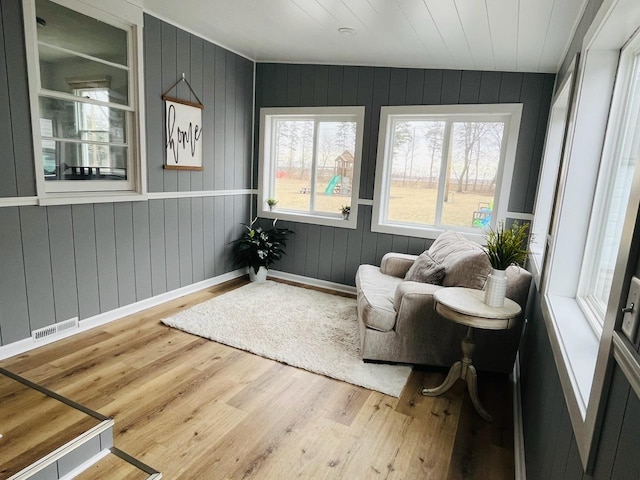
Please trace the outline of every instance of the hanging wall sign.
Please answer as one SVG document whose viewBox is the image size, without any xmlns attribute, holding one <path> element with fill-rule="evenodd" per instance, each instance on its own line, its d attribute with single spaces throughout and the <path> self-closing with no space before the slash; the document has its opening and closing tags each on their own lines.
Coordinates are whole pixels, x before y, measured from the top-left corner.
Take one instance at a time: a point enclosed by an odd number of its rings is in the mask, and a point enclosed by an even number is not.
<svg viewBox="0 0 640 480">
<path fill-rule="evenodd" d="M 203 138 L 202 123 L 202 115 L 203 105 L 170 97 L 163 96 L 165 103 L 165 118 L 166 152 L 165 169 L 202 170 L 202 142 Z"/>
</svg>

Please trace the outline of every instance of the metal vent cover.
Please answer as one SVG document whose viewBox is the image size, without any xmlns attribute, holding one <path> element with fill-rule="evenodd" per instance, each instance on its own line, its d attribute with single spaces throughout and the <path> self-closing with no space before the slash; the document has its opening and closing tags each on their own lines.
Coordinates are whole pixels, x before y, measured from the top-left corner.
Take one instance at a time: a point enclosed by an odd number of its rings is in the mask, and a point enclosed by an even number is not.
<svg viewBox="0 0 640 480">
<path fill-rule="evenodd" d="M 32 338 L 36 341 L 56 334 L 60 332 L 80 327 L 79 326 L 79 319 L 75 317 L 68 320 L 35 330 L 32 331 Z"/>
</svg>

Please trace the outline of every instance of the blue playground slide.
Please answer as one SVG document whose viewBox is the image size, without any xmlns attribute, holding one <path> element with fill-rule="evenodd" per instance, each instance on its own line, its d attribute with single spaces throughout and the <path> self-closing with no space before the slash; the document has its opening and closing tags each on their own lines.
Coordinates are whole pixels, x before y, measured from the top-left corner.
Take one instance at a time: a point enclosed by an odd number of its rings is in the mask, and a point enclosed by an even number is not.
<svg viewBox="0 0 640 480">
<path fill-rule="evenodd" d="M 341 175 L 334 175 L 327 186 L 325 190 L 325 194 L 329 195 L 333 194 L 336 186 L 340 181 L 341 179 Z"/>
</svg>

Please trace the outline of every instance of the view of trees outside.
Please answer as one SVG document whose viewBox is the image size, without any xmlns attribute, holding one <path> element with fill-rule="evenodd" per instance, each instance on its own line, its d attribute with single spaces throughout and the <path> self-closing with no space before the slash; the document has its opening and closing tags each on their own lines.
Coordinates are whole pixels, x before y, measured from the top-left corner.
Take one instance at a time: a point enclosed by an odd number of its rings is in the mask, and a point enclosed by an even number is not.
<svg viewBox="0 0 640 480">
<path fill-rule="evenodd" d="M 339 215 L 340 206 L 350 204 L 355 149 L 356 123 L 349 121 L 288 120 L 274 120 L 273 147 L 273 161 L 275 165 L 275 177 L 273 197 L 278 201 L 277 208 L 292 210 L 328 212 Z M 317 134 L 315 158 L 315 184 L 312 189 L 312 173 L 314 153 L 314 134 Z"/>
<path fill-rule="evenodd" d="M 450 146 L 443 145 L 446 122 L 426 120 L 396 120 L 393 127 L 393 135 L 391 180 L 387 219 L 391 221 L 436 225 L 436 208 L 438 200 L 438 189 L 443 163 L 446 170 L 441 225 L 486 227 L 491 218 L 490 213 L 493 206 L 504 124 L 500 122 L 451 122 Z"/>
</svg>

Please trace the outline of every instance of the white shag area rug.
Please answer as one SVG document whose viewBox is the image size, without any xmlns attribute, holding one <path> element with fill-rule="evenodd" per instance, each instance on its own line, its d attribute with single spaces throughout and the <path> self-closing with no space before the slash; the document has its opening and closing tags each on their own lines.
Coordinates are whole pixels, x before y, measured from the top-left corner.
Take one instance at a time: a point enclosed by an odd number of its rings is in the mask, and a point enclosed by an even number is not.
<svg viewBox="0 0 640 480">
<path fill-rule="evenodd" d="M 333 378 L 381 392 L 398 398 L 411 372 L 411 367 L 405 366 L 364 363 L 361 358 L 356 306 L 357 300 L 271 281 L 265 283 L 251 283 L 192 307 L 161 321 L 167 325 L 221 343 Z"/>
</svg>

